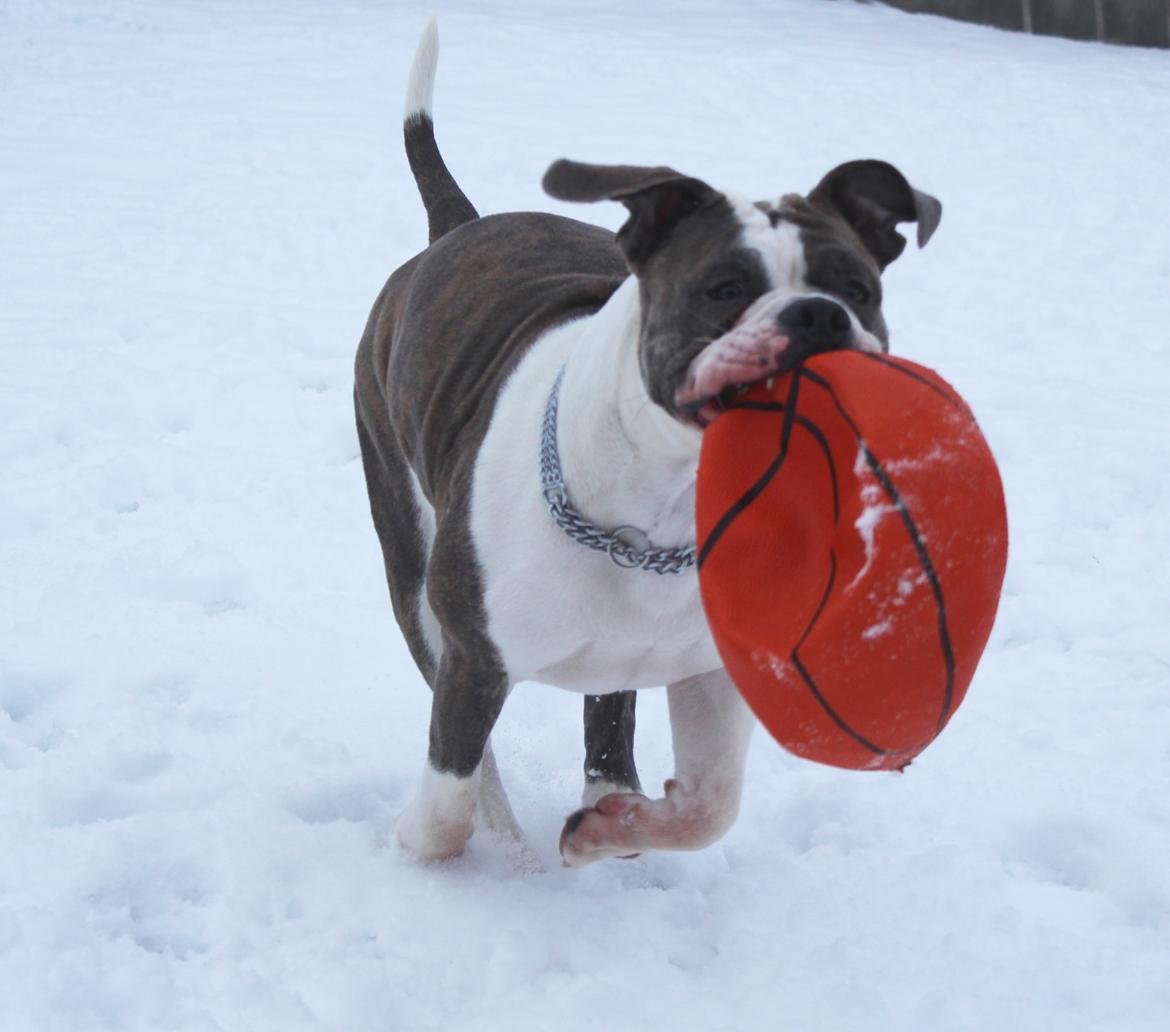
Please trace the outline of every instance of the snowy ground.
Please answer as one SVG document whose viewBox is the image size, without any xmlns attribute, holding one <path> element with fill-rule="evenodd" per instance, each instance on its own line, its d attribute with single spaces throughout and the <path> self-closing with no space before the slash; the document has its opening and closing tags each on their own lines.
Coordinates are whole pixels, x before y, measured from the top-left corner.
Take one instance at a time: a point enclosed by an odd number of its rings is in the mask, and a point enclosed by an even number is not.
<svg viewBox="0 0 1170 1032">
<path fill-rule="evenodd" d="M 481 211 L 557 207 L 537 187 L 554 157 L 671 165 L 761 197 L 810 186 L 838 160 L 888 158 L 947 205 L 937 239 L 890 269 L 886 309 L 896 351 L 938 367 L 970 400 L 1002 462 L 1014 535 L 1005 599 L 985 663 L 948 732 L 903 776 L 847 773 L 800 763 L 757 735 L 742 818 L 723 843 L 700 854 L 652 857 L 572 872 L 557 867 L 556 835 L 579 790 L 579 698 L 531 685 L 516 692 L 495 738 L 504 778 L 547 873 L 518 874 L 502 844 L 477 835 L 464 859 L 427 870 L 386 840 L 423 760 L 428 697 L 392 624 L 350 417 L 351 359 L 369 305 L 387 273 L 425 241 L 423 217 L 401 154 L 398 122 L 406 68 L 429 8 L 394 2 L 0 2 L 0 1030 L 79 1030 L 742 1030 L 1160 1030 L 1170 1026 L 1170 243 L 1170 61 L 1164 53 L 1019 36 L 847 2 L 670 0 L 444 5 L 436 121 L 448 161 Z M 640 760 L 648 785 L 670 773 L 664 696 L 652 691 L 641 699 Z M 616 226 L 618 210 L 572 211 Z"/>
</svg>

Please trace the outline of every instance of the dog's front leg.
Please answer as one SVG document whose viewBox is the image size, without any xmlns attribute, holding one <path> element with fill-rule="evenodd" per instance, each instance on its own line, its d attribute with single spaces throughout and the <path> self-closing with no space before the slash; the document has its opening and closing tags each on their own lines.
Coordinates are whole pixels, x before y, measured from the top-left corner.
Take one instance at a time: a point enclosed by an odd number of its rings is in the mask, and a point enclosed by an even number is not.
<svg viewBox="0 0 1170 1032">
<path fill-rule="evenodd" d="M 581 806 L 592 807 L 601 798 L 612 793 L 641 792 L 641 787 L 634 762 L 633 745 L 635 723 L 636 691 L 623 691 L 601 696 L 586 695 L 584 701 L 585 781 Z"/>
<path fill-rule="evenodd" d="M 592 807 L 578 811 L 568 818 L 561 836 L 561 854 L 567 866 L 580 867 L 604 858 L 626 856 L 648 850 L 696 850 L 718 840 L 735 821 L 742 791 L 744 768 L 754 718 L 726 673 L 721 670 L 670 685 L 668 695 L 675 759 L 675 777 L 666 782 L 664 799 L 652 800 L 637 792 L 606 795 Z"/>
</svg>

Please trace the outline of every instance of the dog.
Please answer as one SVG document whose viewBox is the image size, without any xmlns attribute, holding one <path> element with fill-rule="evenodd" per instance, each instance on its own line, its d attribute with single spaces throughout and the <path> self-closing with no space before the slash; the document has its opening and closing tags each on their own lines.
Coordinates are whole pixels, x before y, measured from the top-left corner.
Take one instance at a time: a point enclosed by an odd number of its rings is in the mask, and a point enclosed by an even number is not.
<svg viewBox="0 0 1170 1032">
<path fill-rule="evenodd" d="M 395 825 L 400 845 L 427 861 L 460 855 L 473 831 L 477 810 L 489 828 L 521 839 L 490 745 L 491 731 L 512 685 L 528 679 L 584 694 L 585 781 L 580 807 L 567 818 L 559 842 L 563 862 L 573 867 L 649 851 L 701 849 L 721 837 L 737 818 L 753 717 L 722 667 L 703 615 L 695 566 L 694 492 L 702 431 L 733 393 L 829 348 L 888 351 L 879 275 L 906 247 L 895 225 L 914 221 L 920 248 L 938 227 L 942 206 L 884 161 L 856 160 L 831 170 L 811 192 L 756 203 L 671 169 L 556 161 L 543 177 L 545 192 L 565 202 L 622 202 L 629 218 L 617 233 L 548 213 L 479 214 L 449 173 L 435 142 L 431 103 L 439 43 L 433 21 L 422 36 L 411 72 L 404 121 L 405 151 L 428 217 L 430 246 L 393 272 L 374 305 L 355 359 L 355 407 L 364 471 L 395 617 L 432 695 L 427 762 L 413 799 Z M 666 684 L 676 770 L 658 799 L 643 795 L 634 760 L 635 690 Z"/>
</svg>

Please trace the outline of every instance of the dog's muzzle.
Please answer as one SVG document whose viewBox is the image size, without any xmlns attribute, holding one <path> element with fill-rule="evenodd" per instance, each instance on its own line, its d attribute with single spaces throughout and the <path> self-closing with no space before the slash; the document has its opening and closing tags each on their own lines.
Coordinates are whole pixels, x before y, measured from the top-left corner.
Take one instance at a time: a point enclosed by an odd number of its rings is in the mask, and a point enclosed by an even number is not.
<svg viewBox="0 0 1170 1032">
<path fill-rule="evenodd" d="M 675 395 L 675 408 L 701 427 L 708 425 L 736 395 L 753 384 L 785 373 L 807 358 L 826 351 L 847 349 L 880 352 L 881 346 L 877 339 L 858 325 L 846 308 L 830 298 L 814 296 L 787 301 L 778 311 L 749 312 L 731 330 L 707 345 L 691 363 L 682 388 Z"/>
</svg>

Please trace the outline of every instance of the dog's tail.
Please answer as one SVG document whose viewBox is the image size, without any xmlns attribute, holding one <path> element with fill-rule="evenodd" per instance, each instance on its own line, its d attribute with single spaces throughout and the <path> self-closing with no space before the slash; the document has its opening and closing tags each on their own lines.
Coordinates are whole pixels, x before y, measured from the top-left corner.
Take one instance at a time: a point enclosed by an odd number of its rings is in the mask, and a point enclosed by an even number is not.
<svg viewBox="0 0 1170 1032">
<path fill-rule="evenodd" d="M 460 225 L 478 218 L 478 213 L 455 181 L 446 166 L 435 141 L 432 116 L 433 89 L 438 56 L 438 35 L 436 21 L 432 19 L 422 34 L 411 69 L 404 112 L 404 138 L 407 157 L 428 216 L 429 242 L 433 243 L 448 232 Z"/>
</svg>

